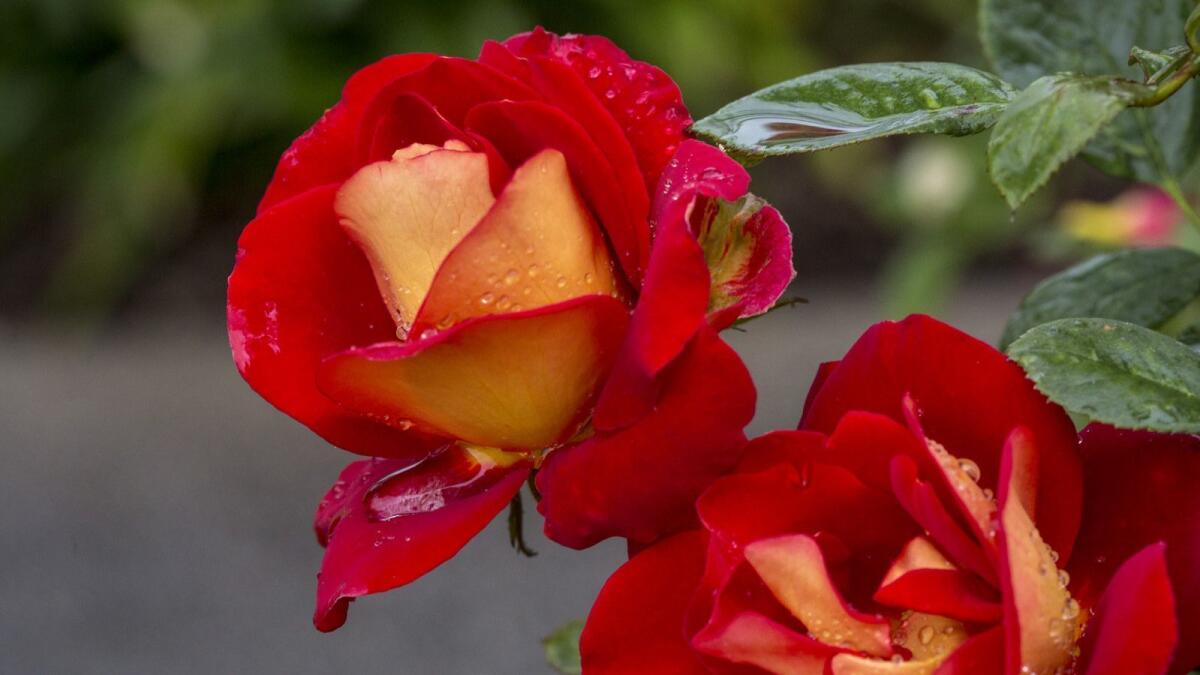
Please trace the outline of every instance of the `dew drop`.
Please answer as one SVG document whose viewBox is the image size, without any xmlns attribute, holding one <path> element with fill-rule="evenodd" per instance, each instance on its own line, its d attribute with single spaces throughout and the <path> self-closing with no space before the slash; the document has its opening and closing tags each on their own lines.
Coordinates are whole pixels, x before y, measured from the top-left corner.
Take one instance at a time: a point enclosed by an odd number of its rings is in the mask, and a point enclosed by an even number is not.
<svg viewBox="0 0 1200 675">
<path fill-rule="evenodd" d="M 510 309 L 512 306 L 512 302 L 510 298 L 506 295 L 502 295 L 497 301 L 496 305 L 498 309 L 502 311 Z"/>
<path fill-rule="evenodd" d="M 528 276 L 532 278 L 537 276 L 539 272 L 539 266 L 535 263 L 529 265 L 528 270 Z M 532 253 L 532 249 L 527 252 Z"/>
<path fill-rule="evenodd" d="M 491 304 L 495 299 L 494 295 L 486 292 L 480 296 L 479 299 L 480 304 L 487 305 Z"/>
<path fill-rule="evenodd" d="M 928 625 L 921 628 L 918 632 L 918 639 L 922 645 L 927 645 L 931 643 L 934 637 L 935 629 L 931 626 Z"/>
<path fill-rule="evenodd" d="M 434 328 L 427 328 L 421 332 L 419 336 L 419 340 L 425 340 L 433 337 L 438 334 L 438 330 Z"/>
<path fill-rule="evenodd" d="M 519 271 L 515 269 L 509 269 L 506 273 L 503 280 L 505 285 L 509 286 L 513 285 L 518 282 L 521 276 Z"/>
<path fill-rule="evenodd" d="M 1058 582 L 1061 587 L 1066 588 L 1070 583 L 1070 575 L 1066 570 L 1060 569 L 1058 572 Z"/>
<path fill-rule="evenodd" d="M 583 280 L 585 284 L 589 285 L 593 283 L 594 279 L 593 275 L 590 273 L 585 273 Z"/>
<path fill-rule="evenodd" d="M 1080 607 L 1077 601 L 1073 598 L 1068 598 L 1062 612 L 1062 619 L 1070 621 L 1078 617 L 1080 612 Z"/>
<path fill-rule="evenodd" d="M 556 282 L 556 286 L 561 289 L 566 287 L 567 281 L 565 277 L 559 276 Z"/>
<path fill-rule="evenodd" d="M 973 481 L 978 482 L 981 477 L 981 470 L 977 463 L 970 459 L 966 458 L 960 458 L 958 461 L 959 468 Z"/>
</svg>

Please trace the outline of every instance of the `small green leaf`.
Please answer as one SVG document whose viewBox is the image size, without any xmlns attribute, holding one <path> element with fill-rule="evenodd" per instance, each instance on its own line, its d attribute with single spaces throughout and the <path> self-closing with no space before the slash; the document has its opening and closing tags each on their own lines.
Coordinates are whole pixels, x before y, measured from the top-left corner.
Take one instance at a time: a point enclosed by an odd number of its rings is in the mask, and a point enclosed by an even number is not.
<svg viewBox="0 0 1200 675">
<path fill-rule="evenodd" d="M 893 135 L 924 133 L 967 135 L 988 129 L 1015 92 L 1010 85 L 994 75 L 965 66 L 943 63 L 916 62 L 853 65 L 825 70 L 782 82 L 730 103 L 694 125 L 691 132 L 739 156 L 752 159 L 820 150 Z"/>
<path fill-rule="evenodd" d="M 1162 49 L 1183 41 L 1185 21 L 1195 4 L 1190 0 L 980 0 L 980 35 L 990 60 L 1000 75 L 1018 86 L 1027 86 L 1041 76 L 1067 71 L 1090 75 L 1135 78 L 1140 74 L 1138 67 L 1129 64 L 1130 48 L 1135 44 L 1151 49 Z M 1120 115 L 1084 151 L 1088 159 L 1110 174 L 1162 184 L 1186 172 L 1200 153 L 1200 87 L 1189 86 L 1155 108 L 1130 110 Z"/>
<path fill-rule="evenodd" d="M 560 673 L 567 675 L 579 675 L 582 671 L 581 660 L 579 648 L 579 640 L 585 623 L 579 620 L 575 620 L 566 623 L 545 638 L 542 642 L 547 663 Z"/>
<path fill-rule="evenodd" d="M 1121 83 L 1108 78 L 1087 77 L 1068 74 L 1058 74 L 1041 78 L 1020 93 L 1000 116 L 989 143 L 989 166 L 992 178 L 1012 208 L 1016 208 L 1045 183 L 1062 164 L 1075 155 L 1108 123 L 1132 101 L 1134 95 Z"/>
<path fill-rule="evenodd" d="M 1129 323 L 1097 318 L 1059 320 L 1033 328 L 1012 344 L 1007 353 L 1020 364 L 1042 393 L 1071 412 L 1119 427 L 1173 433 L 1200 433 L 1200 354 L 1166 335 Z"/>
<path fill-rule="evenodd" d="M 1021 303 L 1019 308 L 1008 320 L 1001 343 L 1002 350 L 1032 327 L 1058 319 L 1086 317 L 1114 319 L 1156 329 L 1178 313 L 1200 294 L 1200 256 L 1190 251 L 1176 248 L 1134 249 L 1095 257 L 1043 281 Z"/>
</svg>

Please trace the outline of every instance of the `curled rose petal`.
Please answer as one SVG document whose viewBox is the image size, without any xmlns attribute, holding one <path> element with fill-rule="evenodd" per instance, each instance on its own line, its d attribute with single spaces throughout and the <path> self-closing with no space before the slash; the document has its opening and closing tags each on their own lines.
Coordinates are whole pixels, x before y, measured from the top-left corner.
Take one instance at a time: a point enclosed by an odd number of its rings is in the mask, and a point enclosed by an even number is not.
<svg viewBox="0 0 1200 675">
<path fill-rule="evenodd" d="M 317 374 L 321 391 L 344 407 L 402 428 L 413 427 L 428 433 L 493 447 L 535 450 L 561 443 L 575 433 L 587 414 L 586 406 L 615 355 L 627 314 L 623 304 L 607 296 L 585 296 L 559 305 L 513 314 L 492 315 L 469 320 L 419 342 L 387 343 L 346 351 L 326 359 Z"/>
<path fill-rule="evenodd" d="M 663 174 L 652 208 L 652 221 L 656 229 L 646 276 L 617 365 L 597 404 L 595 423 L 599 429 L 614 429 L 632 424 L 649 409 L 653 402 L 656 375 L 679 354 L 704 321 L 709 301 L 711 278 L 703 250 L 690 229 L 688 213 L 699 196 L 735 199 L 745 193 L 749 180 L 745 170 L 711 146 L 690 140 L 683 143 Z"/>
<path fill-rule="evenodd" d="M 371 459 L 352 463 L 344 470 L 320 504 L 314 523 L 319 541 L 327 548 L 318 579 L 317 604 L 313 622 L 322 631 L 334 630 L 344 624 L 349 603 L 362 595 L 384 591 L 409 583 L 451 557 L 508 504 L 527 478 L 530 467 L 502 455 L 453 445 L 416 464 L 395 460 Z"/>
</svg>

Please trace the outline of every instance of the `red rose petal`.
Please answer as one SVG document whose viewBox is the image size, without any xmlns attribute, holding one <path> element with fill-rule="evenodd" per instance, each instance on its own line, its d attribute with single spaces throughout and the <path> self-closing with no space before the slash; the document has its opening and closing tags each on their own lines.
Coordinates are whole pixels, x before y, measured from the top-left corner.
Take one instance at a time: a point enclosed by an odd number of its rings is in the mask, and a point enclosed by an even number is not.
<svg viewBox="0 0 1200 675">
<path fill-rule="evenodd" d="M 631 675 L 637 673 L 653 673 L 667 675 L 702 675 L 708 672 L 688 643 L 684 626 L 687 609 L 703 572 L 705 543 L 704 532 L 691 531 L 663 541 L 637 555 L 614 573 L 604 585 L 590 613 L 580 641 L 580 649 L 584 670 L 593 675 Z"/>
<path fill-rule="evenodd" d="M 648 190 L 653 190 L 665 165 L 685 137 L 683 133 L 692 122 L 677 86 L 662 70 L 652 65 L 631 59 L 626 53 L 605 37 L 584 35 L 554 35 L 539 28 L 532 32 L 514 36 L 505 41 L 503 45 L 519 56 L 544 56 L 569 65 L 583 77 L 588 87 L 617 120 L 637 155 Z"/>
<path fill-rule="evenodd" d="M 1094 423 L 1080 433 L 1087 491 L 1084 524 L 1075 553 L 1068 567 L 1072 577 L 1072 590 L 1083 605 L 1090 606 L 1108 584 L 1118 565 L 1152 542 L 1165 541 L 1167 565 L 1178 602 L 1179 645 L 1172 672 L 1185 672 L 1200 663 L 1200 586 L 1200 491 L 1195 480 L 1200 474 L 1200 438 L 1195 436 L 1158 434 L 1152 432 L 1120 430 Z"/>
<path fill-rule="evenodd" d="M 735 352 L 709 330 L 699 332 L 682 356 L 663 373 L 661 391 L 653 411 L 633 426 L 614 433 L 600 432 L 585 441 L 550 452 L 536 478 L 542 497 L 538 510 L 546 517 L 546 535 L 561 544 L 581 549 L 613 535 L 645 543 L 695 523 L 694 500 L 712 481 L 736 466 L 746 439 L 742 430 L 753 415 L 755 393 L 748 373 Z"/>
<path fill-rule="evenodd" d="M 227 313 L 230 342 L 238 369 L 251 387 L 275 406 L 306 425 L 334 445 L 359 454 L 416 459 L 444 442 L 405 432 L 357 415 L 331 401 L 316 388 L 316 370 L 323 357 L 360 345 L 394 338 L 395 327 L 378 291 L 372 271 L 363 254 L 338 225 L 333 209 L 336 186 L 317 188 L 266 211 L 246 227 L 239 241 L 240 255 L 229 280 Z"/>
<path fill-rule="evenodd" d="M 920 421 L 930 439 L 941 443 L 954 457 L 973 460 L 983 471 L 980 486 L 995 490 L 1000 457 L 1009 432 L 1020 425 L 1029 429 L 1040 453 L 1036 524 L 1046 541 L 1064 557 L 1069 555 L 1080 521 L 1082 494 L 1081 469 L 1077 453 L 1074 428 L 1066 414 L 1039 394 L 1018 366 L 994 348 L 928 316 L 914 315 L 900 322 L 883 322 L 869 329 L 822 381 L 803 418 L 802 428 L 830 433 L 844 414 L 852 410 L 873 411 L 904 422 L 902 403 L 906 393 L 912 396 L 921 415 Z"/>
<path fill-rule="evenodd" d="M 318 507 L 315 524 L 319 540 L 327 547 L 318 579 L 317 604 L 313 623 L 322 631 L 332 631 L 344 624 L 349 602 L 363 595 L 385 591 L 411 582 L 449 559 L 492 520 L 513 498 L 529 474 L 528 466 L 506 468 L 482 461 L 458 446 L 452 447 L 415 465 L 404 461 L 373 459 L 352 463 L 344 471 Z"/>
<path fill-rule="evenodd" d="M 601 429 L 615 429 L 632 424 L 652 406 L 656 374 L 680 353 L 704 320 L 708 304 L 711 280 L 704 253 L 687 223 L 687 214 L 694 200 L 701 195 L 733 200 L 745 193 L 749 177 L 735 162 L 726 170 L 715 168 L 731 160 L 714 148 L 697 141 L 684 142 L 664 174 L 652 208 L 652 221 L 656 229 L 646 276 L 625 343 L 613 373 L 597 405 L 594 424 Z"/>
<path fill-rule="evenodd" d="M 620 172 L 607 160 L 582 126 L 559 109 L 541 102 L 531 101 L 517 102 L 504 101 L 478 105 L 467 118 L 467 128 L 491 141 L 510 164 L 518 165 L 547 148 L 558 150 L 566 157 L 574 182 L 587 203 L 594 209 L 608 236 L 615 255 L 627 277 L 636 287 L 641 281 L 642 270 L 649 247 L 649 228 L 644 207 L 637 211 L 631 206 L 619 181 Z"/>
<path fill-rule="evenodd" d="M 1118 675 L 1167 673 L 1178 638 L 1175 601 L 1167 568 L 1164 544 L 1151 544 L 1125 562 L 1116 572 L 1096 608 L 1083 647 L 1084 653 L 1080 670 L 1090 675 Z M 1185 673 L 1191 664 L 1185 663 L 1174 670 Z"/>
</svg>

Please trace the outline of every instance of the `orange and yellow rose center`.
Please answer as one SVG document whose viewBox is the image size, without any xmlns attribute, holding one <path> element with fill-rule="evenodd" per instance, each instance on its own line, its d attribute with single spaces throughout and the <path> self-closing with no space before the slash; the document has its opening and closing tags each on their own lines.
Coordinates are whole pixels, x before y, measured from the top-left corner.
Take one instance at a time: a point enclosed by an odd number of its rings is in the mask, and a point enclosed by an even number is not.
<svg viewBox="0 0 1200 675">
<path fill-rule="evenodd" d="M 834 675 L 930 675 L 971 637 L 991 626 L 909 608 L 874 605 L 868 612 L 852 607 L 836 586 L 817 539 L 802 533 L 761 540 L 746 546 L 745 558 L 780 604 L 807 630 L 807 636 L 839 651 L 827 664 Z M 1020 671 L 1023 675 L 1069 673 L 1078 654 L 1076 643 L 1083 632 L 1085 617 L 1068 591 L 1068 574 L 1057 566 L 1058 557 L 1042 539 L 1016 494 L 998 501 L 995 495 L 979 486 L 980 470 L 974 462 L 956 458 L 932 441 L 927 448 L 960 504 L 959 513 L 976 521 L 973 530 L 1001 573 L 1010 577 L 995 591 L 1015 617 L 1008 625 L 1019 629 Z M 752 621 L 766 619 L 746 613 L 721 635 L 719 644 L 701 644 L 699 648 L 740 663 L 750 663 L 776 674 L 825 673 L 826 660 L 781 656 L 777 646 L 752 637 Z M 887 596 L 882 592 L 911 575 L 930 571 L 961 572 L 927 533 L 908 542 L 882 578 L 876 598 L 881 603 Z M 985 580 L 974 576 L 973 582 L 983 585 Z"/>
</svg>

